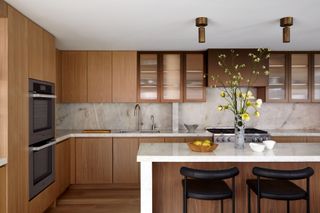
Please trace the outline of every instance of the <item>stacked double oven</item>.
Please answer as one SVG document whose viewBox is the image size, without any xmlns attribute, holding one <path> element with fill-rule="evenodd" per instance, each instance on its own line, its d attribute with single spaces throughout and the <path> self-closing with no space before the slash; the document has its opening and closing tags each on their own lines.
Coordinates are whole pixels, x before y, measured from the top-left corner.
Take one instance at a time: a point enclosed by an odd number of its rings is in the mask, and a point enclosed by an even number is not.
<svg viewBox="0 0 320 213">
<path fill-rule="evenodd" d="M 29 200 L 33 198 L 47 187 L 54 181 L 55 173 L 55 165 L 54 161 L 55 151 L 55 92 L 54 84 L 47 82 L 30 79 L 29 82 Z"/>
</svg>

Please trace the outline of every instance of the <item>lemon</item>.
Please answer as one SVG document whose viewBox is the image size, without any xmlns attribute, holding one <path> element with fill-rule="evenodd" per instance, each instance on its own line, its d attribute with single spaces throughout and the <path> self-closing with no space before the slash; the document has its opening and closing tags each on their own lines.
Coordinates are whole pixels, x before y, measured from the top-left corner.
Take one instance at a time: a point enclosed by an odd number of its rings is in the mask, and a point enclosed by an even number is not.
<svg viewBox="0 0 320 213">
<path fill-rule="evenodd" d="M 202 146 L 207 147 L 211 146 L 211 142 L 209 141 L 204 141 L 202 144 Z"/>
<path fill-rule="evenodd" d="M 194 141 L 193 144 L 197 146 L 201 146 L 202 145 L 202 141 L 196 140 L 198 141 Z"/>
</svg>

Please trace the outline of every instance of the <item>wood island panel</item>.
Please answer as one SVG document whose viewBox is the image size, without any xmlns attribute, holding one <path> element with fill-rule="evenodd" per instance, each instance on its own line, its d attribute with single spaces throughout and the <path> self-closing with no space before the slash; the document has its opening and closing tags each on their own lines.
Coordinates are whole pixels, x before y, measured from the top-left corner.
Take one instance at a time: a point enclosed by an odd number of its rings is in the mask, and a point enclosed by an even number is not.
<svg viewBox="0 0 320 213">
<path fill-rule="evenodd" d="M 237 213 L 247 213 L 247 197 L 246 180 L 249 178 L 255 178 L 252 174 L 252 168 L 255 166 L 278 169 L 298 169 L 310 166 L 315 170 L 315 174 L 310 178 L 311 200 L 311 212 L 316 213 L 320 212 L 320 189 L 319 191 L 320 185 L 319 181 L 320 177 L 320 163 L 153 163 L 153 213 L 171 213 L 182 212 L 182 185 L 181 181 L 183 177 L 181 176 L 179 171 L 182 166 L 201 169 L 224 169 L 236 166 L 239 168 L 240 172 L 236 179 L 236 205 Z M 220 201 L 202 201 L 191 199 L 188 200 L 188 213 L 205 213 L 220 212 Z M 263 199 L 262 198 L 261 205 L 262 212 L 282 213 L 286 211 L 286 201 L 279 201 Z M 305 212 L 305 201 L 301 200 L 302 201 L 291 201 L 291 213 L 300 213 Z M 256 196 L 252 191 L 251 196 L 251 208 L 252 212 L 256 212 Z M 231 200 L 224 200 L 224 212 L 231 212 Z M 302 187 L 305 188 L 305 181 L 294 181 Z M 232 181 L 227 181 L 229 185 Z"/>
</svg>

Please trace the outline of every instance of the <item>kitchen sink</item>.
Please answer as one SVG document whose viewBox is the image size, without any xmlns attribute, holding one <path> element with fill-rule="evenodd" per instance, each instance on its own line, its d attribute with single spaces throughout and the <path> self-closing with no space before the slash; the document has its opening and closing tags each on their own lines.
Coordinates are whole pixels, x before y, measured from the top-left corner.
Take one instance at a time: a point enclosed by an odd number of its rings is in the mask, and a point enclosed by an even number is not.
<svg viewBox="0 0 320 213">
<path fill-rule="evenodd" d="M 120 133 L 160 133 L 160 131 L 158 130 L 139 130 L 141 131 L 133 130 L 120 130 Z"/>
</svg>

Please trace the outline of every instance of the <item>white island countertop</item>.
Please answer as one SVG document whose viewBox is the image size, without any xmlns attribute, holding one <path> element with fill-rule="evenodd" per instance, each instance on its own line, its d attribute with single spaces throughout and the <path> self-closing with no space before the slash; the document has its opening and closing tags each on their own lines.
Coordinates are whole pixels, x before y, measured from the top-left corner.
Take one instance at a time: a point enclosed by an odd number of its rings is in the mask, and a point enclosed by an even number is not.
<svg viewBox="0 0 320 213">
<path fill-rule="evenodd" d="M 7 158 L 0 158 L 0 167 L 1 167 L 7 164 Z"/>
<path fill-rule="evenodd" d="M 223 143 L 218 145 L 217 149 L 212 152 L 206 153 L 202 153 L 190 151 L 186 143 L 145 143 L 140 145 L 137 157 L 137 162 L 320 162 L 320 143 L 277 143 L 273 150 L 266 150 L 263 152 L 253 152 L 247 144 L 245 144 L 245 150 L 236 150 L 233 143 Z"/>
</svg>

